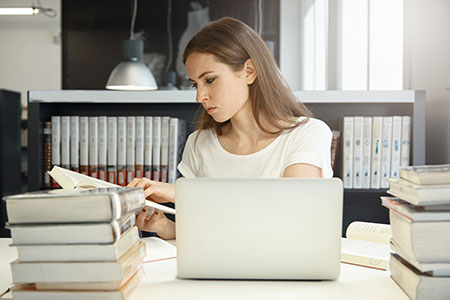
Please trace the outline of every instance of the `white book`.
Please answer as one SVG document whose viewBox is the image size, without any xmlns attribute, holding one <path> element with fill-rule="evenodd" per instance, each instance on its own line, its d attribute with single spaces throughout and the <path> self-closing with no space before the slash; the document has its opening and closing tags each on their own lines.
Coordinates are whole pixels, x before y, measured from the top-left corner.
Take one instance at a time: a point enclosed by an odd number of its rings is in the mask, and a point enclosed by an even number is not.
<svg viewBox="0 0 450 300">
<path fill-rule="evenodd" d="M 144 116 L 137 116 L 136 119 L 136 129 L 135 152 L 135 176 L 136 178 L 140 178 L 144 177 L 144 134 L 145 136 L 144 131 L 145 125 L 144 120 Z"/>
<path fill-rule="evenodd" d="M 353 133 L 353 188 L 362 188 L 362 166 L 363 144 L 362 146 L 363 138 L 363 130 L 364 118 L 358 116 L 354 118 Z"/>
<path fill-rule="evenodd" d="M 344 188 L 353 188 L 353 129 L 354 121 L 353 117 L 344 117 L 343 134 L 343 172 L 342 179 L 343 177 Z"/>
<path fill-rule="evenodd" d="M 80 126 L 79 130 L 80 140 L 80 173 L 83 174 L 88 175 L 89 173 L 88 167 L 89 165 L 89 118 L 86 116 L 81 116 L 80 119 Z"/>
<path fill-rule="evenodd" d="M 161 127 L 161 178 L 161 182 L 168 182 L 168 175 L 169 153 L 169 127 L 170 117 L 164 116 L 163 118 L 162 116 Z"/>
<path fill-rule="evenodd" d="M 383 119 L 382 133 L 381 164 L 381 169 L 380 188 L 388 188 L 390 183 L 386 180 L 390 177 L 391 163 L 391 158 L 392 126 L 392 116 L 384 116 Z"/>
<path fill-rule="evenodd" d="M 161 155 L 161 121 L 162 123 L 161 117 L 157 116 L 156 116 L 154 117 L 153 118 L 153 135 L 152 146 L 153 150 L 152 157 L 152 179 L 156 181 L 160 181 L 161 179 L 161 172 L 160 168 L 161 160 L 160 161 Z"/>
<path fill-rule="evenodd" d="M 107 122 L 108 122 L 107 129 L 107 174 L 108 182 L 115 184 L 117 183 L 117 117 L 108 117 Z"/>
<path fill-rule="evenodd" d="M 372 136 L 371 159 L 371 189 L 379 189 L 380 187 L 381 178 L 380 174 L 381 168 L 381 154 L 382 132 L 382 117 L 373 117 L 372 124 Z"/>
<path fill-rule="evenodd" d="M 411 133 L 411 117 L 409 116 L 402 116 L 402 123 L 401 144 L 401 154 L 400 163 L 401 167 L 406 167 L 410 165 L 410 155 Z"/>
<path fill-rule="evenodd" d="M 70 168 L 70 116 L 62 116 L 61 119 L 61 166 L 65 168 Z"/>
<path fill-rule="evenodd" d="M 99 179 L 104 180 L 108 179 L 107 178 L 106 174 L 107 160 L 107 117 L 105 116 L 99 116 L 98 119 L 98 173 Z"/>
<path fill-rule="evenodd" d="M 177 166 L 181 159 L 182 151 L 183 151 L 187 135 L 187 126 L 186 121 L 181 119 L 175 118 L 171 118 L 169 126 L 169 155 L 168 178 L 168 183 L 175 183 L 178 176 Z"/>
<path fill-rule="evenodd" d="M 89 176 L 96 178 L 98 178 L 98 117 L 89 117 Z"/>
<path fill-rule="evenodd" d="M 61 145 L 61 117 L 59 116 L 52 116 L 51 119 L 51 162 L 52 166 L 60 166 L 61 164 L 61 150 L 60 152 Z M 57 187 L 58 186 L 56 182 L 52 181 L 51 185 L 55 187 Z"/>
<path fill-rule="evenodd" d="M 126 153 L 127 147 L 126 142 L 127 144 L 126 134 L 127 134 L 126 130 L 127 126 L 126 117 L 122 116 L 118 116 L 118 122 L 117 133 L 118 131 L 117 140 L 118 138 L 117 145 L 117 181 L 118 185 L 122 186 L 126 186 Z"/>
<path fill-rule="evenodd" d="M 363 131 L 362 154 L 363 152 L 362 159 L 362 189 L 370 189 L 371 185 L 371 161 L 372 127 L 372 117 L 364 117 L 363 126 Z"/>
<path fill-rule="evenodd" d="M 12 278 L 14 283 L 61 282 L 102 282 L 117 281 L 129 276 L 129 272 L 133 272 L 141 265 L 146 252 L 144 242 L 140 241 L 130 249 L 117 261 L 76 262 L 20 262 L 17 260 L 11 263 L 11 268 Z"/>
<path fill-rule="evenodd" d="M 390 177 L 399 177 L 400 158 L 401 154 L 401 141 L 402 121 L 402 117 L 400 116 L 393 116 L 392 131 L 391 154 L 391 173 Z"/>
<path fill-rule="evenodd" d="M 151 179 L 152 177 L 152 158 L 153 126 L 153 117 L 151 116 L 147 116 L 145 117 L 144 132 L 145 137 L 144 140 L 144 177 Z"/>
<path fill-rule="evenodd" d="M 140 239 L 137 227 L 133 226 L 116 241 L 112 244 L 75 244 L 65 245 L 61 244 L 57 245 L 13 245 L 17 247 L 19 262 L 34 262 L 79 261 L 116 261 L 134 244 Z"/>
<path fill-rule="evenodd" d="M 127 116 L 127 135 L 126 144 L 127 148 L 126 159 L 126 171 L 127 169 L 126 175 L 127 173 L 126 182 L 127 184 L 133 180 L 135 172 L 135 145 L 136 137 L 135 133 L 136 125 L 136 118 L 133 116 Z"/>
<path fill-rule="evenodd" d="M 71 116 L 70 119 L 70 169 L 74 171 L 79 172 L 79 150 L 80 146 L 79 137 L 79 116 Z"/>
</svg>

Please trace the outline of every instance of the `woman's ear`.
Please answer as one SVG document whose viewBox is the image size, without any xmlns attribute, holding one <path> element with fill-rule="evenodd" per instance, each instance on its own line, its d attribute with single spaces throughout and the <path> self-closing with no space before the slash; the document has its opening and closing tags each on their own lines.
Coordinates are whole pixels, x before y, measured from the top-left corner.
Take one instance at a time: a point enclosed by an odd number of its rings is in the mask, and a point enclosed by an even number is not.
<svg viewBox="0 0 450 300">
<path fill-rule="evenodd" d="M 244 64 L 245 77 L 248 85 L 251 85 L 255 80 L 257 76 L 257 74 L 255 66 L 252 59 L 250 58 L 246 60 L 246 61 Z"/>
</svg>

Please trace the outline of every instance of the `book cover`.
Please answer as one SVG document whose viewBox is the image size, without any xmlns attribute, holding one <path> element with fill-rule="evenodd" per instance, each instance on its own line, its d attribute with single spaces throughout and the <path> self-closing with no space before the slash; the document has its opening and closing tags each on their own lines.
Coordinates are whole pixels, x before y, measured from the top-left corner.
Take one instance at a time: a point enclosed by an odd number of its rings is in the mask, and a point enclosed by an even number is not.
<svg viewBox="0 0 450 300">
<path fill-rule="evenodd" d="M 389 183 L 387 179 L 390 178 L 391 162 L 391 158 L 392 126 L 392 116 L 384 116 L 383 119 L 382 132 L 381 155 L 381 167 L 380 172 L 381 176 L 380 181 L 380 188 L 389 188 Z"/>
<path fill-rule="evenodd" d="M 108 182 L 115 184 L 117 184 L 117 117 L 108 117 L 107 122 L 108 122 L 107 129 L 107 174 Z"/>
<path fill-rule="evenodd" d="M 81 174 L 88 175 L 89 173 L 89 118 L 86 116 L 80 116 L 80 126 L 79 130 L 80 138 L 80 172 Z"/>
<path fill-rule="evenodd" d="M 152 154 L 152 179 L 156 181 L 160 181 L 161 179 L 161 125 L 162 121 L 161 117 L 157 116 L 153 116 L 153 127 Z"/>
<path fill-rule="evenodd" d="M 161 171 L 161 182 L 168 182 L 168 175 L 169 153 L 169 129 L 170 117 L 164 116 L 161 121 L 161 163 L 160 167 Z"/>
<path fill-rule="evenodd" d="M 380 173 L 381 171 L 381 154 L 382 132 L 382 117 L 373 117 L 372 134 L 371 158 L 371 189 L 380 189 L 381 177 Z"/>
<path fill-rule="evenodd" d="M 169 124 L 169 155 L 168 178 L 168 183 L 175 183 L 176 179 L 178 178 L 179 174 L 177 167 L 181 159 L 181 156 L 183 151 L 187 136 L 187 124 L 185 120 L 176 118 L 171 118 Z"/>
<path fill-rule="evenodd" d="M 353 134 L 353 188 L 362 188 L 362 177 L 363 144 L 362 146 L 363 140 L 363 131 L 364 117 L 354 117 Z"/>
<path fill-rule="evenodd" d="M 448 195 L 450 194 L 450 184 L 436 185 L 418 185 L 404 179 L 400 178 L 390 178 L 389 181 L 390 188 L 387 192 L 392 195 L 397 197 L 414 205 L 433 205 L 450 204 L 450 199 Z"/>
<path fill-rule="evenodd" d="M 70 168 L 70 116 L 61 116 L 61 166 L 64 168 Z"/>
<path fill-rule="evenodd" d="M 107 117 L 105 116 L 99 116 L 98 119 L 98 178 L 102 180 L 107 180 Z"/>
<path fill-rule="evenodd" d="M 51 119 L 51 145 L 52 149 L 51 154 L 51 158 L 52 166 L 60 166 L 61 164 L 61 158 L 60 153 L 61 155 L 60 147 L 61 149 L 61 117 L 59 116 L 52 116 Z M 54 187 L 58 187 L 57 183 L 53 181 L 52 180 L 51 185 Z"/>
<path fill-rule="evenodd" d="M 336 156 L 338 149 L 340 135 L 340 131 L 334 130 L 332 130 L 332 134 L 331 153 L 331 162 L 333 170 L 334 172 L 335 170 Z"/>
<path fill-rule="evenodd" d="M 401 144 L 402 122 L 402 117 L 400 116 L 393 116 L 392 131 L 392 139 L 391 146 L 392 144 L 391 157 L 391 173 L 390 177 L 399 177 L 399 171 L 401 155 Z"/>
<path fill-rule="evenodd" d="M 409 116 L 402 116 L 402 120 L 401 141 L 401 153 L 400 166 L 402 167 L 406 167 L 410 165 L 410 155 L 411 133 L 411 117 Z"/>
<path fill-rule="evenodd" d="M 79 154 L 80 150 L 79 133 L 79 116 L 70 116 L 70 168 L 72 171 L 79 172 Z"/>
<path fill-rule="evenodd" d="M 372 133 L 372 117 L 364 117 L 363 122 L 363 128 L 362 151 L 362 189 L 370 189 L 371 185 L 371 155 Z"/>
<path fill-rule="evenodd" d="M 450 184 L 450 164 L 441 164 L 437 165 L 428 165 L 416 166 L 404 167 L 400 168 L 400 177 L 418 185 L 433 185 Z"/>
<path fill-rule="evenodd" d="M 126 137 L 126 184 L 130 183 L 135 176 L 135 153 L 136 131 L 136 116 L 127 116 L 126 119 L 127 122 Z"/>
<path fill-rule="evenodd" d="M 43 166 L 44 170 L 44 174 L 43 179 L 44 187 L 49 188 L 51 187 L 51 182 L 50 177 L 47 172 L 51 170 L 52 165 L 51 156 L 52 147 L 51 138 L 51 122 L 48 121 L 43 123 L 43 139 L 44 151 L 43 160 L 44 164 Z"/>
</svg>

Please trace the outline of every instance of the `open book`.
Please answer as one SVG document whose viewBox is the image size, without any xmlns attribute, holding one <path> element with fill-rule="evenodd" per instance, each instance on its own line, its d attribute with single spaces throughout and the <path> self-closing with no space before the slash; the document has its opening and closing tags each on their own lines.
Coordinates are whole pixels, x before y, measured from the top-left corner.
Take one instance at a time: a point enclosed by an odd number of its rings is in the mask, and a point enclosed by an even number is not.
<svg viewBox="0 0 450 300">
<path fill-rule="evenodd" d="M 386 270 L 389 265 L 390 253 L 391 252 L 389 243 L 392 235 L 390 225 L 375 223 L 354 221 L 349 225 L 346 231 L 346 238 L 342 238 L 341 262 L 359 265 L 379 269 Z"/>
<path fill-rule="evenodd" d="M 115 187 L 120 187 L 120 186 L 95 178 L 78 173 L 58 166 L 54 166 L 51 171 L 48 172 L 51 177 L 64 189 L 88 189 L 92 188 Z M 146 200 L 145 205 L 151 208 L 160 210 L 166 213 L 172 214 L 176 213 L 175 209 L 159 204 L 155 202 Z"/>
</svg>

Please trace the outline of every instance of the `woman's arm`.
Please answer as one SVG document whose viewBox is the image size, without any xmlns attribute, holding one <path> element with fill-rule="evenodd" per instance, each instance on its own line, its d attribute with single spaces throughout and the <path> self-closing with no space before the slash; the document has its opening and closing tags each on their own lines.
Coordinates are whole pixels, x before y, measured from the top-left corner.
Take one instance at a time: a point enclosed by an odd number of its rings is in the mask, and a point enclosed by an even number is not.
<svg viewBox="0 0 450 300">
<path fill-rule="evenodd" d="M 141 230 L 150 232 L 154 232 L 160 237 L 164 239 L 175 239 L 176 234 L 175 227 L 175 223 L 167 218 L 164 213 L 156 209 L 151 216 L 148 216 L 148 208 L 143 208 L 141 212 L 138 215 L 136 219 L 136 226 Z"/>
<path fill-rule="evenodd" d="M 317 178 L 321 178 L 322 176 L 322 169 L 313 165 L 309 164 L 301 163 L 297 163 L 299 164 L 294 164 L 287 167 L 284 172 L 283 177 L 300 177 Z"/>
</svg>

